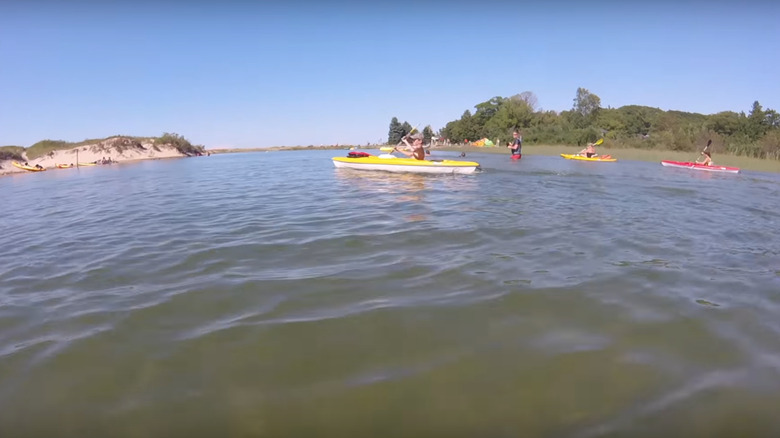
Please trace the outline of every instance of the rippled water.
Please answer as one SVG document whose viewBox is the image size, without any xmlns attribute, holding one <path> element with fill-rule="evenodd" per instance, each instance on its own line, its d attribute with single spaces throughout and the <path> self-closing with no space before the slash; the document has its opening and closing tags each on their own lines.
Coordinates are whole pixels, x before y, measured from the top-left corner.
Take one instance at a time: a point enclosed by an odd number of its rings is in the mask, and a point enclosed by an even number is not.
<svg viewBox="0 0 780 438">
<path fill-rule="evenodd" d="M 589 163 L 529 155 L 516 163 L 501 155 L 469 155 L 482 163 L 483 173 L 459 176 L 399 175 L 335 169 L 329 158 L 342 150 L 238 154 L 53 171 L 0 178 L 2 249 L 0 253 L 0 437 L 301 436 L 450 437 L 780 436 L 780 178 L 772 173 L 706 174 L 639 162 Z"/>
</svg>

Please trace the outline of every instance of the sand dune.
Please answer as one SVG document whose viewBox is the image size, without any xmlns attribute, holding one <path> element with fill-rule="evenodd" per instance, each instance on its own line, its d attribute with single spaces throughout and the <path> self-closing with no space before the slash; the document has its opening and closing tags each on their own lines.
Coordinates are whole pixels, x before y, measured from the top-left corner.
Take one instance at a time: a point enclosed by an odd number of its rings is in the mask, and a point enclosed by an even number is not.
<svg viewBox="0 0 780 438">
<path fill-rule="evenodd" d="M 114 137 L 93 144 L 81 146 L 71 149 L 54 151 L 44 156 L 31 160 L 25 160 L 32 166 L 38 164 L 48 169 L 57 169 L 56 165 L 61 164 L 92 163 L 107 159 L 118 162 L 138 160 L 182 157 L 186 156 L 173 147 L 165 145 L 155 145 L 150 138 L 147 142 L 121 137 Z M 11 173 L 28 172 L 12 166 L 10 159 L 6 161 L 0 161 L 0 175 Z"/>
</svg>

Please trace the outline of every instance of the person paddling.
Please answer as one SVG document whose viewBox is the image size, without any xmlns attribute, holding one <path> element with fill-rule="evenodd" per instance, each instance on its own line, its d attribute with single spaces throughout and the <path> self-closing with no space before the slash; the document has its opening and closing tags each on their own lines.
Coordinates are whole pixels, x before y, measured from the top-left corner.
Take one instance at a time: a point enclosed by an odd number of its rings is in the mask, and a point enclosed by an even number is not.
<svg viewBox="0 0 780 438">
<path fill-rule="evenodd" d="M 586 147 L 577 154 L 580 155 L 584 155 L 588 158 L 591 158 L 597 155 L 595 148 L 595 144 L 593 143 L 588 143 Z"/>
<path fill-rule="evenodd" d="M 711 154 L 708 150 L 712 142 L 711 138 L 703 150 L 702 149 L 701 155 L 703 155 L 703 158 L 701 162 L 697 159 L 694 163 L 706 166 L 713 166 L 714 164 L 711 158 Z"/>
<path fill-rule="evenodd" d="M 701 152 L 701 155 L 703 155 L 703 157 L 702 161 L 696 160 L 695 162 L 698 164 L 706 166 L 712 166 L 713 164 L 710 152 L 706 150 L 705 150 Z"/>
<path fill-rule="evenodd" d="M 421 133 L 417 133 L 410 136 L 412 139 L 412 144 L 409 144 L 407 137 L 403 137 L 402 140 L 412 151 L 410 152 L 403 150 L 399 149 L 395 146 L 394 151 L 400 152 L 408 157 L 412 157 L 418 160 L 425 160 L 426 156 L 425 151 L 423 147 L 423 136 Z"/>
</svg>

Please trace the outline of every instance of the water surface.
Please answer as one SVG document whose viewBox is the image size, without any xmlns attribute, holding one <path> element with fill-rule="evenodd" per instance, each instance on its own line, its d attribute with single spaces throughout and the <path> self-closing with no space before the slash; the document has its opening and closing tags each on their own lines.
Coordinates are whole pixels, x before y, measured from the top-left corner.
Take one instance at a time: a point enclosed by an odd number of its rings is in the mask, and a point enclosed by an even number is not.
<svg viewBox="0 0 780 438">
<path fill-rule="evenodd" d="M 0 230 L 5 239 L 0 256 L 0 437 L 299 436 L 429 436 L 554 437 L 639 436 L 780 436 L 780 177 L 769 173 L 707 174 L 642 162 L 591 163 L 528 155 L 517 163 L 502 155 L 468 154 L 484 167 L 477 175 L 397 175 L 334 168 L 329 158 L 344 151 L 301 151 L 235 154 L 52 171 L 0 178 Z"/>
</svg>

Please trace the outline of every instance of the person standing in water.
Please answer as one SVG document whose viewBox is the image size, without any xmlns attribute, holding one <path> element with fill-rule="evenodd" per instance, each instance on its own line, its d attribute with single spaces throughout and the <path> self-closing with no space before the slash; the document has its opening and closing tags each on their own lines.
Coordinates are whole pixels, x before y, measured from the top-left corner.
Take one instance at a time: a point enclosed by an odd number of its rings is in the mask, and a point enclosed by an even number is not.
<svg viewBox="0 0 780 438">
<path fill-rule="evenodd" d="M 507 147 L 511 150 L 513 160 L 514 159 L 520 159 L 522 155 L 521 153 L 522 143 L 522 137 L 521 133 L 516 129 L 513 133 L 513 141 L 509 143 Z"/>
</svg>

